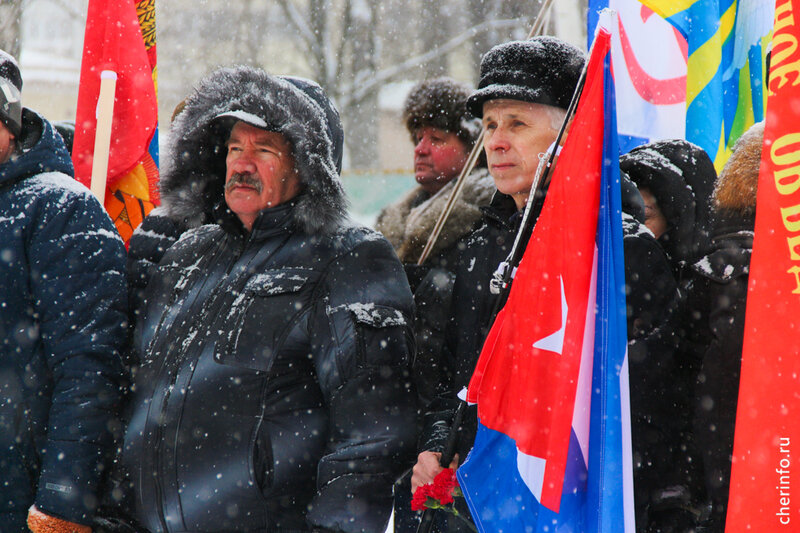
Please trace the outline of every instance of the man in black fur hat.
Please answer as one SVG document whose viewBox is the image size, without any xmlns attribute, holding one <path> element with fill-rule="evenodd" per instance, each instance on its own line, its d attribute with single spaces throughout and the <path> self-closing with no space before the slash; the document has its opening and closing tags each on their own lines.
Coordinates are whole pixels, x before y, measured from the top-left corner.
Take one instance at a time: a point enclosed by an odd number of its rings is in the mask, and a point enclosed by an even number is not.
<svg viewBox="0 0 800 533">
<path fill-rule="evenodd" d="M 425 264 L 417 265 L 420 256 L 455 187 L 455 179 L 460 173 L 480 133 L 480 121 L 467 111 L 466 103 L 471 91 L 466 85 L 449 78 L 438 78 L 421 81 L 413 87 L 404 104 L 403 118 L 414 145 L 414 161 L 415 177 L 419 185 L 398 201 L 383 210 L 377 220 L 376 227 L 394 247 L 403 263 L 414 294 L 416 309 L 415 329 L 417 350 L 413 365 L 413 375 L 421 406 L 430 402 L 440 382 L 439 362 L 459 251 L 458 241 L 473 230 L 481 217 L 480 207 L 487 204 L 496 190 L 491 177 L 483 164 L 466 176 L 461 192 Z M 395 531 L 416 531 L 415 516 L 410 512 L 409 478 L 405 478 L 396 490 L 395 517 Z"/>
<path fill-rule="evenodd" d="M 418 260 L 455 186 L 454 180 L 460 173 L 472 148 L 480 133 L 480 121 L 467 111 L 466 103 L 471 91 L 466 85 L 449 78 L 437 78 L 420 82 L 413 87 L 404 104 L 404 121 L 415 146 L 414 155 L 415 179 L 420 184 L 397 202 L 385 208 L 378 217 L 376 227 L 393 245 L 405 267 L 417 306 L 417 355 L 414 366 L 418 392 L 423 402 L 430 401 L 438 383 L 437 360 L 441 349 L 444 323 L 448 312 L 455 267 L 459 252 L 458 241 L 473 230 L 481 217 L 480 206 L 487 205 L 496 190 L 491 177 L 483 164 L 468 175 L 457 201 L 424 265 L 417 266 Z"/>
<path fill-rule="evenodd" d="M 415 442 L 414 391 L 408 384 L 408 366 L 413 347 L 411 336 L 412 299 L 401 265 L 385 238 L 346 219 L 346 198 L 337 174 L 342 137 L 338 115 L 318 85 L 310 81 L 277 77 L 250 67 L 220 69 L 201 82 L 173 123 L 169 165 L 162 177 L 162 215 L 189 229 L 165 253 L 144 290 L 144 305 L 136 319 L 134 355 L 139 364 L 132 393 L 130 418 L 120 462 L 123 505 L 138 524 L 150 531 L 383 531 L 392 512 L 392 484 L 406 465 Z"/>
<path fill-rule="evenodd" d="M 480 87 L 469 97 L 467 105 L 471 112 L 482 119 L 485 132 L 484 145 L 488 166 L 498 191 L 484 213 L 483 224 L 464 240 L 465 250 L 459 260 L 442 356 L 443 384 L 441 391 L 427 409 L 423 429 L 421 452 L 413 469 L 412 490 L 431 481 L 442 469 L 439 460 L 458 401 L 456 395 L 468 384 L 490 325 L 498 295 L 491 290 L 492 275 L 508 256 L 520 225 L 522 212 L 528 202 L 533 202 L 531 216 L 537 218 L 542 207 L 547 184 L 531 198 L 531 189 L 539 162 L 554 145 L 585 63 L 585 55 L 575 47 L 554 37 L 546 36 L 494 46 L 482 59 Z M 623 225 L 625 229 L 626 281 L 628 285 L 628 334 L 631 339 L 654 327 L 647 311 L 670 302 L 676 286 L 661 286 L 662 273 L 670 271 L 665 256 L 651 235 L 644 235 L 642 199 L 632 184 L 627 180 L 623 185 Z M 471 407 L 460 430 L 457 448 L 459 460 L 463 460 L 472 446 L 477 428 L 476 409 Z M 458 526 L 451 523 L 448 530 L 459 530 Z"/>
<path fill-rule="evenodd" d="M 455 185 L 453 181 L 460 173 L 481 131 L 480 121 L 467 110 L 466 103 L 471 91 L 466 85 L 449 78 L 437 78 L 420 82 L 413 87 L 404 104 L 403 118 L 414 145 L 414 172 L 418 186 L 397 202 L 385 208 L 378 217 L 376 227 L 393 245 L 403 263 L 416 263 Z M 491 178 L 485 168 L 479 168 L 468 176 L 458 200 L 431 254 L 431 262 L 450 270 L 454 267 L 456 256 L 454 245 L 458 239 L 471 231 L 480 218 L 479 206 L 488 204 L 495 189 Z"/>
</svg>

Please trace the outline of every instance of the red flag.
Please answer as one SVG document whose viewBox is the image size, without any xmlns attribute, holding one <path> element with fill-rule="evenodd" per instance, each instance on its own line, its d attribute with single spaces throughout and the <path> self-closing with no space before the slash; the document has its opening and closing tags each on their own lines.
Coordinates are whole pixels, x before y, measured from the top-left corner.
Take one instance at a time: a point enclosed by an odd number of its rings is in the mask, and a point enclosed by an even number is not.
<svg viewBox="0 0 800 533">
<path fill-rule="evenodd" d="M 89 0 L 77 110 L 73 156 L 76 178 L 86 185 L 90 186 L 96 127 L 96 110 L 100 87 L 100 73 L 104 70 L 113 70 L 117 76 L 105 205 L 126 243 L 137 223 L 158 203 L 156 183 L 158 175 L 156 162 L 148 150 L 157 130 L 157 104 L 155 81 L 155 4 L 154 0 Z"/>
<path fill-rule="evenodd" d="M 796 45 L 800 37 L 800 0 L 777 0 L 766 119 L 758 188 L 754 243 L 751 257 L 742 360 L 726 532 L 795 531 L 800 530 L 800 506 L 797 493 L 792 497 L 797 478 L 796 458 L 800 450 L 800 356 L 800 196 L 800 138 L 797 132 L 800 121 L 797 81 L 800 52 Z"/>
</svg>

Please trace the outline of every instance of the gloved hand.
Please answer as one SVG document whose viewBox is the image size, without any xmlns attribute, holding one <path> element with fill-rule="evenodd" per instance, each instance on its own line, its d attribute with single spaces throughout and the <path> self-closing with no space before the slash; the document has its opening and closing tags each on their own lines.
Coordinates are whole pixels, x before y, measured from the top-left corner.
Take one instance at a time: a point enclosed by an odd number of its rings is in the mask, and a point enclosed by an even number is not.
<svg viewBox="0 0 800 533">
<path fill-rule="evenodd" d="M 30 507 L 27 521 L 28 527 L 33 533 L 91 533 L 91 527 L 84 525 L 71 522 L 48 515 L 37 509 L 35 505 Z"/>
</svg>

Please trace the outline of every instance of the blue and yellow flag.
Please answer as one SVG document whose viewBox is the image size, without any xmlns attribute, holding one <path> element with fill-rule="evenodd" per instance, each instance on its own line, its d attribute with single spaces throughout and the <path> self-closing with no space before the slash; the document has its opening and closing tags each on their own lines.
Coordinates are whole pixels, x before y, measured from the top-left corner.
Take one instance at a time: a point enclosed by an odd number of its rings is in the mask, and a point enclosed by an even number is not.
<svg viewBox="0 0 800 533">
<path fill-rule="evenodd" d="M 766 99 L 764 81 L 766 77 L 765 57 L 773 22 L 774 2 L 767 0 L 640 0 L 642 4 L 652 9 L 676 27 L 688 41 L 688 50 L 686 139 L 704 148 L 720 170 L 729 156 L 734 143 L 749 126 L 763 119 Z"/>
</svg>

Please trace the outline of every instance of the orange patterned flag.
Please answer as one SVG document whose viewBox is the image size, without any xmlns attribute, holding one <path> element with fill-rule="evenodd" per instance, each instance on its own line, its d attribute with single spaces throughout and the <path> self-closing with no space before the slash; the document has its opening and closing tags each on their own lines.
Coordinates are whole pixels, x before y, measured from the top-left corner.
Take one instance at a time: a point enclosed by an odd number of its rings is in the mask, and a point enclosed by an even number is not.
<svg viewBox="0 0 800 533">
<path fill-rule="evenodd" d="M 777 0 L 776 5 L 766 118 L 758 187 L 754 240 L 750 266 L 740 384 L 737 411 L 726 532 L 763 532 L 800 531 L 800 491 L 795 488 L 800 470 L 797 458 L 800 454 L 800 277 L 800 111 L 798 104 L 800 72 L 800 0 Z"/>
<path fill-rule="evenodd" d="M 105 202 L 106 208 L 126 244 L 135 229 L 158 202 L 158 148 L 155 19 L 155 0 L 90 0 L 85 34 L 73 151 L 76 178 L 89 187 L 91 179 L 96 123 L 96 109 L 100 85 L 100 71 L 113 70 L 118 76 L 116 90 Z"/>
</svg>

